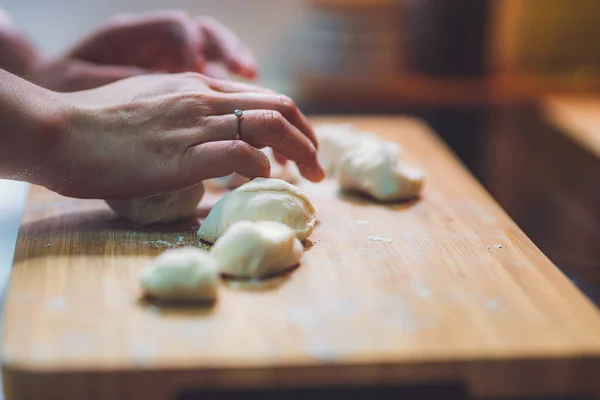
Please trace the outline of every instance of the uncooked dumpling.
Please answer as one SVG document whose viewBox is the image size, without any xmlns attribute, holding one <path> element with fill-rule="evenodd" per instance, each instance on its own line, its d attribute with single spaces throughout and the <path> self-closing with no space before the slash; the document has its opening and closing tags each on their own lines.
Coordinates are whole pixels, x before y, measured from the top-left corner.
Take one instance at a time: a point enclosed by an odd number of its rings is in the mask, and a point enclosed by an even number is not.
<svg viewBox="0 0 600 400">
<path fill-rule="evenodd" d="M 255 179 L 226 194 L 214 206 L 198 231 L 199 238 L 212 244 L 234 223 L 238 221 L 276 221 L 284 224 L 291 228 L 300 240 L 306 239 L 313 231 L 316 223 L 315 210 L 308 198 L 300 189 L 280 179 L 264 178 L 255 178 Z"/>
<path fill-rule="evenodd" d="M 381 143 L 380 139 L 375 135 L 369 132 L 363 131 L 351 124 L 323 124 L 315 127 L 315 132 L 319 142 L 318 159 L 325 169 L 327 176 L 331 177 L 335 175 L 337 163 L 342 155 L 348 151 L 355 149 L 373 146 Z M 390 147 L 395 147 L 399 153 L 401 149 L 396 143 L 384 142 L 389 144 Z"/>
<path fill-rule="evenodd" d="M 353 150 L 346 152 L 340 159 L 337 165 L 337 172 L 338 184 L 342 190 L 355 191 L 361 192 L 381 201 L 394 201 L 410 199 L 418 196 L 422 188 L 424 180 L 424 175 L 422 171 L 406 163 L 398 161 L 398 149 L 383 143 L 378 146 L 371 146 Z"/>
<path fill-rule="evenodd" d="M 256 222 L 244 221 L 238 221 L 230 226 L 228 230 L 218 239 L 211 249 L 210 254 L 216 259 L 220 273 L 242 278 L 258 278 L 268 276 L 298 264 L 302 256 L 303 246 L 289 227 L 278 222 L 270 221 L 260 221 Z"/>
<path fill-rule="evenodd" d="M 202 300 L 211 301 L 215 299 L 217 293 L 218 271 L 216 260 L 206 251 L 196 248 L 187 248 L 171 249 L 164 252 L 159 256 L 147 267 L 140 273 L 140 283 L 145 294 L 151 297 L 166 300 Z"/>
<path fill-rule="evenodd" d="M 201 184 L 179 191 L 143 198 L 119 200 L 106 200 L 109 206 L 119 215 L 134 222 L 145 225 L 160 223 L 161 224 L 168 223 L 187 218 L 192 217 L 204 193 L 204 186 Z"/>
</svg>

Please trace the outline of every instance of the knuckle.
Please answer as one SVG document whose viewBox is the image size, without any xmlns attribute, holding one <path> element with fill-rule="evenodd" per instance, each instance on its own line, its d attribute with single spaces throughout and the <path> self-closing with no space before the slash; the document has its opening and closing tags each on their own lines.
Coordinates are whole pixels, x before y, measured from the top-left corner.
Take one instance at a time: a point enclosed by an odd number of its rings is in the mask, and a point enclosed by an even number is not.
<svg viewBox="0 0 600 400">
<path fill-rule="evenodd" d="M 309 144 L 308 151 L 308 155 L 310 156 L 311 160 L 316 160 L 318 155 L 317 150 L 312 144 Z"/>
<path fill-rule="evenodd" d="M 292 112 L 296 109 L 296 105 L 294 101 L 294 100 L 287 96 L 283 95 L 277 95 L 277 100 L 278 102 L 284 110 L 288 112 Z"/>
<path fill-rule="evenodd" d="M 233 141 L 229 143 L 229 153 L 232 154 L 233 158 L 236 159 L 240 159 L 244 160 L 249 158 L 251 155 L 248 147 L 244 142 L 238 141 Z"/>
<path fill-rule="evenodd" d="M 284 124 L 284 118 L 282 114 L 278 111 L 276 110 L 268 110 L 263 113 L 264 126 L 268 127 L 283 128 Z"/>
<path fill-rule="evenodd" d="M 211 113 L 215 111 L 212 105 L 214 102 L 214 96 L 208 93 L 198 92 L 187 92 L 182 94 L 179 98 L 179 100 L 183 105 L 195 110 L 200 110 L 202 114 Z"/>
</svg>

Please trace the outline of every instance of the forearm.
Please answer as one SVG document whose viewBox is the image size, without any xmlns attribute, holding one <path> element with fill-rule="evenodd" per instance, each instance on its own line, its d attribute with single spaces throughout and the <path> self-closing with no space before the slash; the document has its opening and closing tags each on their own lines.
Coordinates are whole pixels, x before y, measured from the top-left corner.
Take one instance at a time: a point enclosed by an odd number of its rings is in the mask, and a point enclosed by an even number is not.
<svg viewBox="0 0 600 400">
<path fill-rule="evenodd" d="M 9 17 L 0 8 L 0 68 L 19 76 L 28 78 L 34 73 L 35 69 L 40 61 L 40 57 L 37 51 L 31 42 L 23 32 L 19 30 L 17 26 L 13 24 Z"/>
<path fill-rule="evenodd" d="M 0 69 L 0 178 L 4 178 L 25 181 L 46 186 L 50 185 L 47 178 L 57 170 L 53 157 L 57 152 L 61 137 L 67 129 L 68 120 L 66 116 L 65 109 L 58 101 L 59 95 L 35 85 L 8 72 Z"/>
</svg>

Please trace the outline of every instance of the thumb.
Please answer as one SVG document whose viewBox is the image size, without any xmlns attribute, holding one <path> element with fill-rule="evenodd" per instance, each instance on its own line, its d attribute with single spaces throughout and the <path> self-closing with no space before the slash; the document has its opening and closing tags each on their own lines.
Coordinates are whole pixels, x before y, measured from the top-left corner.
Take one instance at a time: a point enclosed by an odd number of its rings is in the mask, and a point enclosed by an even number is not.
<svg viewBox="0 0 600 400">
<path fill-rule="evenodd" d="M 233 173 L 237 173 L 243 176 L 251 179 L 257 177 L 270 177 L 270 166 L 269 161 L 265 154 L 252 146 L 242 141 L 217 141 L 215 142 L 208 142 L 191 147 L 187 153 L 183 163 L 185 170 L 180 176 L 188 182 L 181 182 L 183 186 L 189 186 L 201 181 L 217 177 L 227 176 Z"/>
</svg>

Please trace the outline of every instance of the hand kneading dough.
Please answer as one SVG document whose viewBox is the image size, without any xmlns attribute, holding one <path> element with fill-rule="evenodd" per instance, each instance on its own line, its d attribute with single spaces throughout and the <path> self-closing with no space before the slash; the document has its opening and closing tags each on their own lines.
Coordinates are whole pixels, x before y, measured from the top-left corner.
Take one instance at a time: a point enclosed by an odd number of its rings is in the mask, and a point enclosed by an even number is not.
<svg viewBox="0 0 600 400">
<path fill-rule="evenodd" d="M 380 201 L 393 201 L 404 200 L 418 196 L 423 186 L 424 176 L 422 171 L 405 163 L 397 161 L 398 149 L 382 143 L 382 145 L 357 149 L 345 153 L 338 162 L 337 171 L 338 184 L 342 190 L 358 191 L 367 194 Z"/>
<path fill-rule="evenodd" d="M 221 273 L 237 277 L 248 278 L 258 278 L 268 276 L 298 264 L 302 256 L 303 246 L 289 227 L 278 222 L 270 221 L 260 221 L 256 222 L 240 221 L 235 223 L 219 238 L 211 249 L 210 254 L 217 260 L 218 268 Z"/>
<path fill-rule="evenodd" d="M 369 146 L 376 146 L 382 143 L 377 136 L 369 132 L 363 131 L 351 124 L 323 124 L 315 127 L 315 132 L 319 142 L 318 157 L 320 162 L 326 170 L 327 176 L 331 177 L 335 175 L 336 171 L 336 167 L 340 157 L 348 151 Z M 390 147 L 395 147 L 397 152 L 400 153 L 400 148 L 396 143 L 386 142 Z"/>
<path fill-rule="evenodd" d="M 147 267 L 140 273 L 140 282 L 145 294 L 152 297 L 165 300 L 214 300 L 217 292 L 218 272 L 216 260 L 207 252 L 197 248 L 192 247 L 167 250 L 160 255 Z"/>
<path fill-rule="evenodd" d="M 199 238 L 213 244 L 233 223 L 240 221 L 259 221 L 263 220 L 280 222 L 291 228 L 300 240 L 306 239 L 313 231 L 316 223 L 315 210 L 306 195 L 296 187 L 282 180 L 269 178 L 255 178 L 255 179 L 226 194 L 214 206 L 198 231 Z"/>
<path fill-rule="evenodd" d="M 204 186 L 200 184 L 180 191 L 142 198 L 121 200 L 106 200 L 109 206 L 119 215 L 131 221 L 145 225 L 159 223 L 164 224 L 187 218 L 193 216 L 196 209 L 204 193 Z"/>
</svg>

